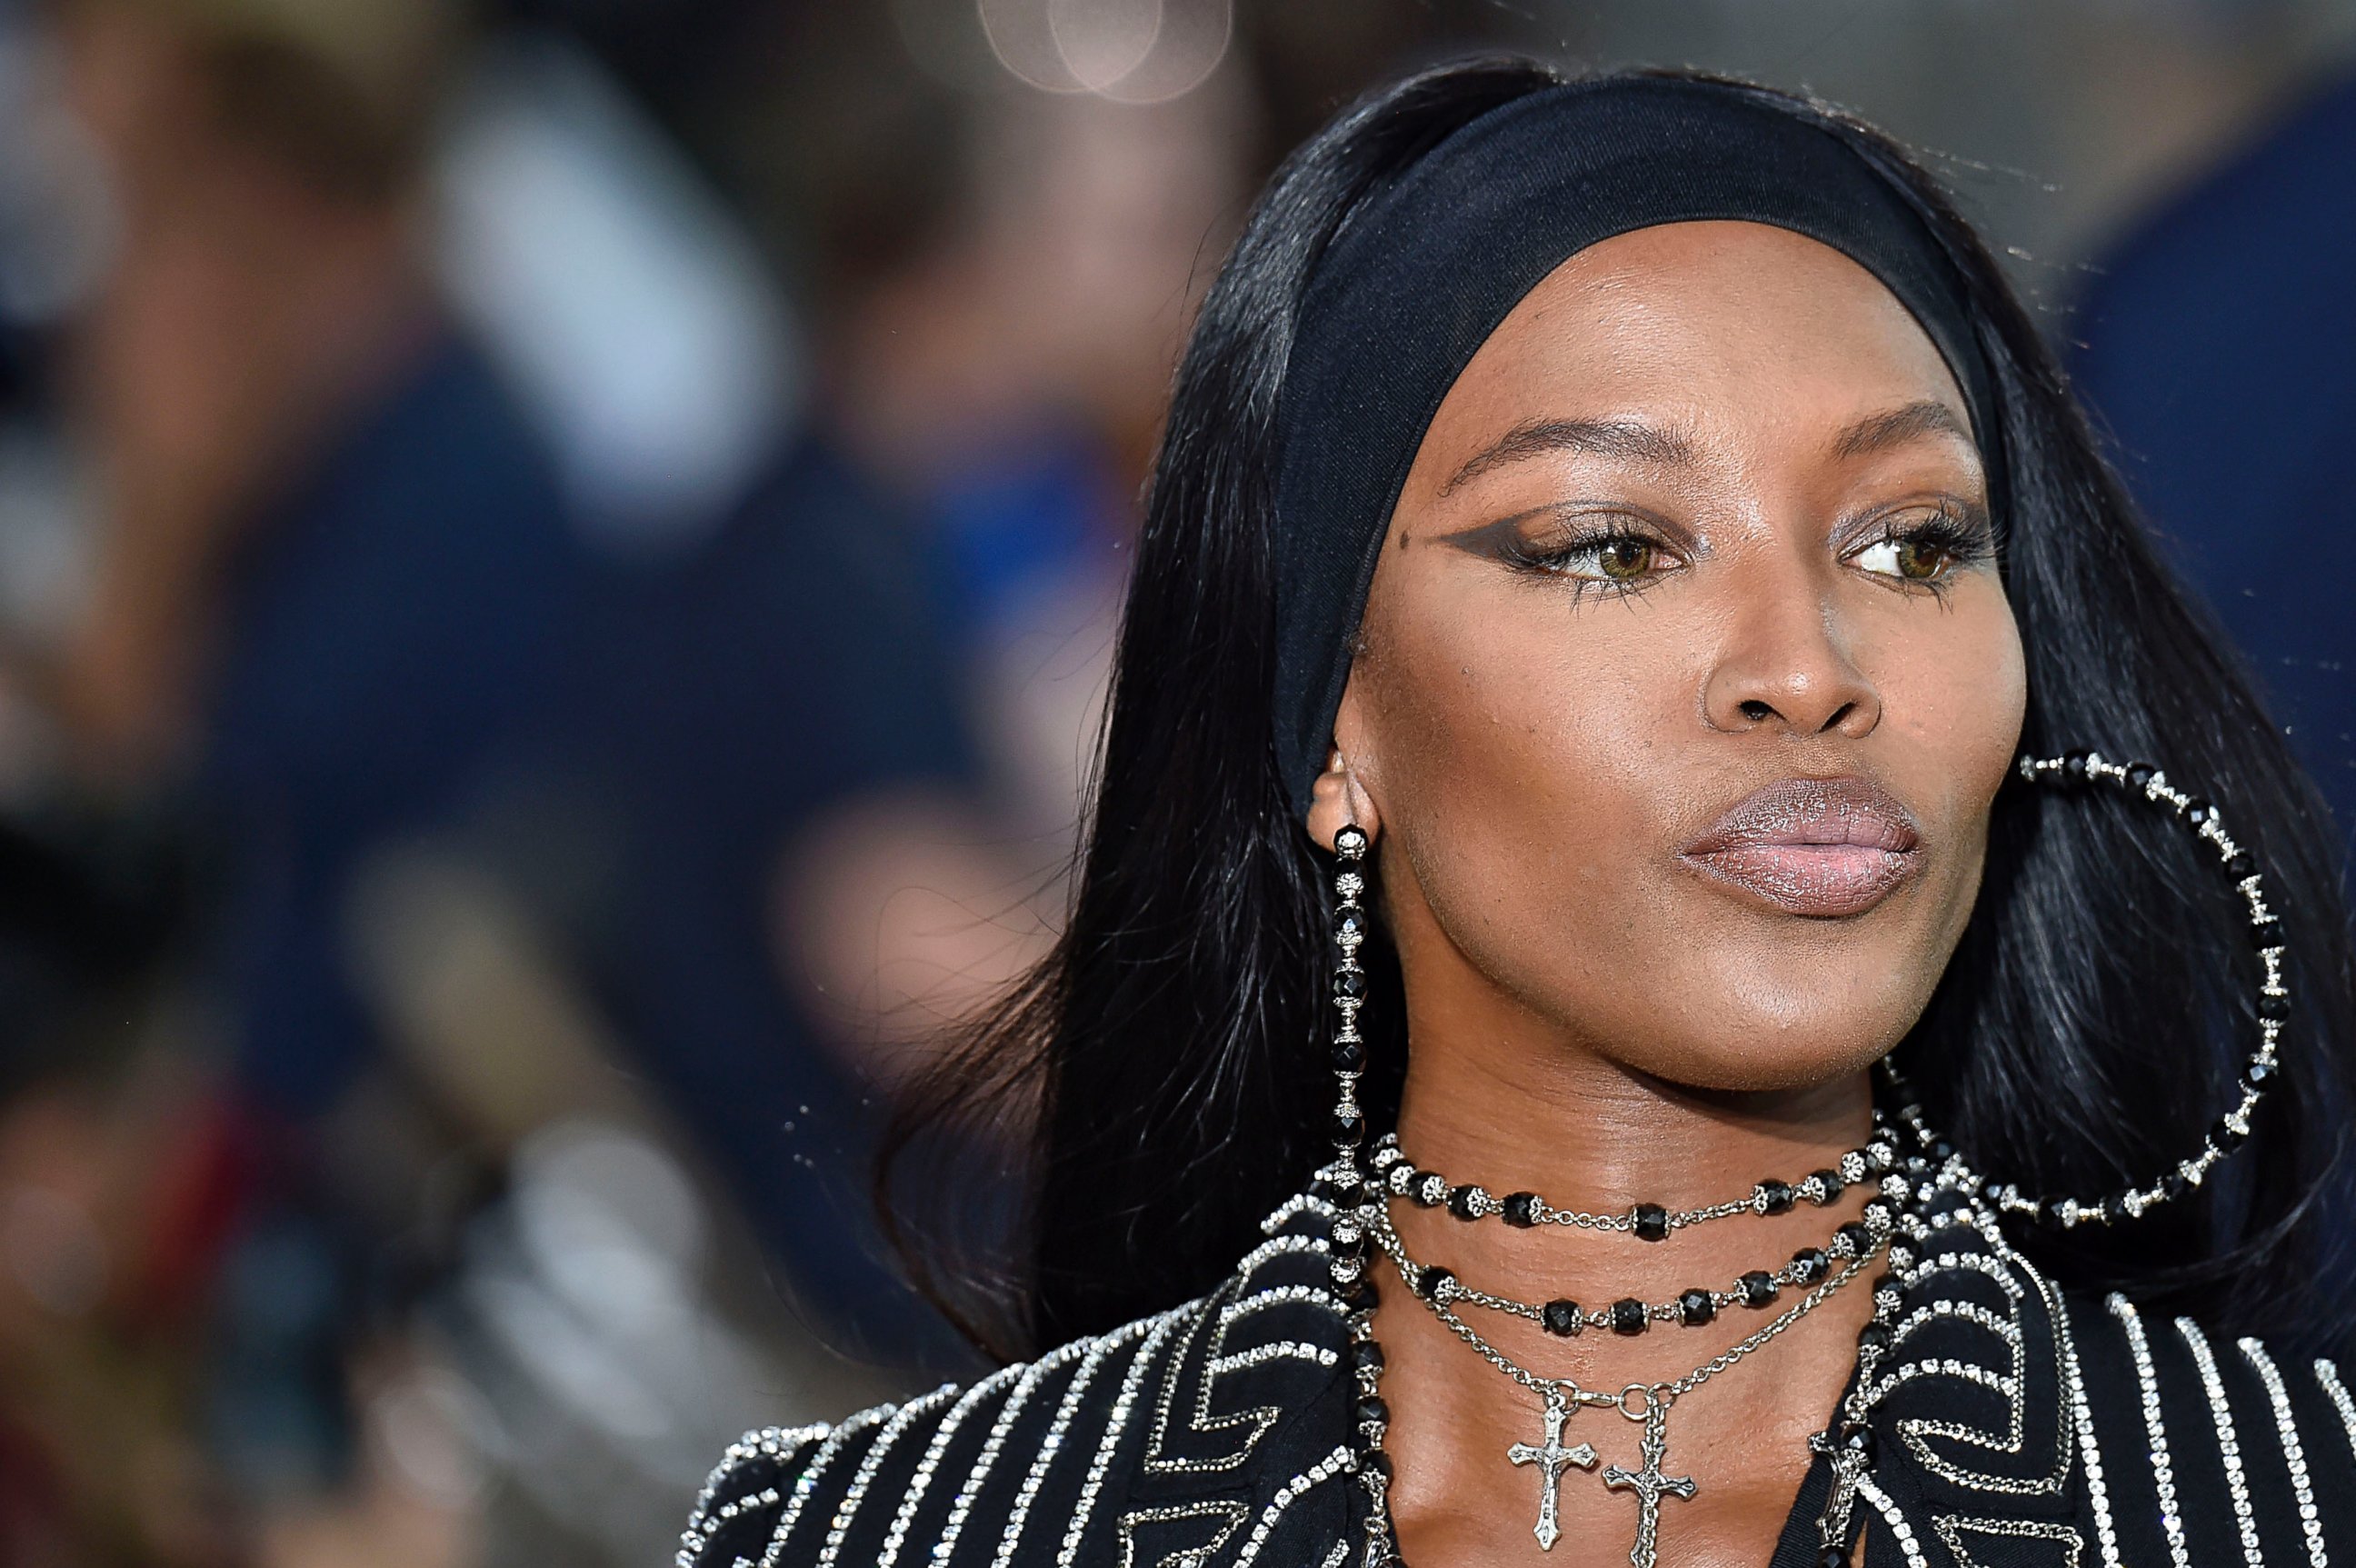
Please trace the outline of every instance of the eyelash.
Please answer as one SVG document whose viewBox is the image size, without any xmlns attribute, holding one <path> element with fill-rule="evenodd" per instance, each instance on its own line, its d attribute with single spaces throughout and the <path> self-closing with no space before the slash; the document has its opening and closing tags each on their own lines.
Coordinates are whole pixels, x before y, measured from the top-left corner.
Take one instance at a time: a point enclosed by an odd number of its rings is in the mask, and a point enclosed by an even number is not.
<svg viewBox="0 0 2356 1568">
<path fill-rule="evenodd" d="M 1657 569 L 1638 579 L 1618 581 L 1571 574 L 1566 568 L 1573 559 L 1616 544 L 1633 543 L 1664 554 L 1675 553 L 1664 539 L 1643 530 L 1622 525 L 1594 531 L 1533 548 L 1517 539 L 1509 539 L 1503 551 L 1508 564 L 1517 570 L 1570 581 L 1579 598 L 1593 589 L 1615 598 L 1634 597 L 1657 584 L 1667 573 Z M 1992 554 L 1992 543 L 1985 528 L 1943 500 L 1926 516 L 1909 525 L 1894 518 L 1843 554 L 1846 562 L 1883 542 L 1933 545 L 1947 556 L 1953 570 L 1976 565 Z M 1943 597 L 1952 585 L 1945 575 L 1934 580 L 1891 581 L 1901 590 L 1922 589 Z"/>
<path fill-rule="evenodd" d="M 1535 549 L 1516 537 L 1505 543 L 1505 558 L 1517 570 L 1568 581 L 1572 585 L 1574 598 L 1584 598 L 1590 591 L 1598 591 L 1615 598 L 1633 597 L 1646 590 L 1666 574 L 1655 570 L 1640 579 L 1618 582 L 1570 573 L 1567 568 L 1573 559 L 1621 543 L 1633 543 L 1662 553 L 1670 553 L 1666 543 L 1655 536 L 1627 526 L 1613 526 L 1550 542 Z"/>
<path fill-rule="evenodd" d="M 1910 542 L 1933 546 L 1949 558 L 1949 571 L 1934 580 L 1890 580 L 1892 585 L 1903 590 L 1923 589 L 1941 598 L 1952 588 L 1952 573 L 1981 564 L 1993 553 L 1993 542 L 1985 525 L 1959 512 L 1951 503 L 1940 501 L 1930 513 L 1909 526 L 1895 519 L 1888 520 L 1865 541 L 1853 547 L 1843 558 L 1850 559 L 1879 544 Z"/>
</svg>

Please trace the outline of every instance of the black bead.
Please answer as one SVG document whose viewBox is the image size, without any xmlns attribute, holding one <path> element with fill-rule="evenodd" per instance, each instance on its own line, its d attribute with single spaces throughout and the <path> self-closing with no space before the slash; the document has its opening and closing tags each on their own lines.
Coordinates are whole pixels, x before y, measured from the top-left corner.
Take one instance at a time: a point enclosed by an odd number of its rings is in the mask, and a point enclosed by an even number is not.
<svg viewBox="0 0 2356 1568">
<path fill-rule="evenodd" d="M 1337 1112 L 1333 1122 L 1334 1140 L 1337 1145 L 1355 1149 L 1363 1144 L 1365 1133 L 1365 1122 L 1363 1113 L 1355 1111 Z"/>
<path fill-rule="evenodd" d="M 2244 1081 L 2253 1088 L 2264 1083 L 2273 1077 L 2276 1069 L 2265 1060 L 2252 1060 L 2244 1073 Z"/>
<path fill-rule="evenodd" d="M 1829 1269 L 1828 1254 L 1821 1248 L 1804 1248 L 1794 1254 L 1792 1262 L 1792 1273 L 1794 1283 L 1801 1285 L 1814 1285 L 1826 1276 Z"/>
<path fill-rule="evenodd" d="M 2159 1188 L 2164 1197 L 2170 1199 L 2180 1199 L 2190 1188 L 2190 1183 L 2180 1169 L 2170 1169 L 2160 1180 Z"/>
<path fill-rule="evenodd" d="M 1330 1201 L 1337 1201 L 1341 1192 L 1341 1185 L 1330 1179 L 1321 1176 L 1312 1180 L 1308 1190 L 1310 1196 Z"/>
<path fill-rule="evenodd" d="M 1459 1219 L 1469 1221 L 1478 1217 L 1472 1206 L 1472 1197 L 1475 1188 L 1470 1184 L 1454 1187 L 1450 1192 L 1445 1204 L 1450 1213 Z"/>
<path fill-rule="evenodd" d="M 1509 1195 L 1503 1200 L 1502 1216 L 1507 1224 L 1519 1228 L 1528 1228 L 1537 1224 L 1537 1207 L 1539 1200 L 1534 1193 L 1517 1192 Z"/>
<path fill-rule="evenodd" d="M 2287 996 L 2262 995 L 2257 998 L 2256 1008 L 2257 1015 L 2263 1020 L 2280 1023 L 2287 1021 L 2291 1015 L 2291 1004 Z"/>
<path fill-rule="evenodd" d="M 2145 789 L 2158 771 L 2156 768 L 2149 764 L 2137 762 L 2130 765 L 2126 770 L 2127 781 L 2132 787 L 2139 790 Z"/>
<path fill-rule="evenodd" d="M 1878 1321 L 1868 1323 L 1858 1334 L 1858 1342 L 1861 1349 L 1869 1348 L 1879 1350 L 1886 1350 L 1893 1340 L 1892 1331 L 1889 1326 Z"/>
<path fill-rule="evenodd" d="M 2196 797 L 2189 804 L 2182 814 L 2187 823 L 2196 829 L 2216 817 L 2217 813 L 2213 804 L 2204 799 Z"/>
<path fill-rule="evenodd" d="M 2253 947 L 2260 950 L 2285 946 L 2283 925 L 2276 918 L 2253 923 L 2249 929 Z"/>
<path fill-rule="evenodd" d="M 1815 1568 L 1851 1568 L 1851 1558 L 1847 1549 L 1837 1544 L 1822 1548 L 1816 1560 Z"/>
<path fill-rule="evenodd" d="M 1668 1212 L 1665 1207 L 1652 1202 L 1635 1205 L 1632 1211 L 1632 1229 L 1634 1235 L 1646 1241 L 1660 1241 L 1669 1234 Z"/>
<path fill-rule="evenodd" d="M 1641 1335 L 1648 1328 L 1650 1320 L 1649 1310 L 1644 1302 L 1632 1297 L 1613 1301 L 1610 1309 L 1611 1326 L 1615 1333 L 1624 1336 Z"/>
<path fill-rule="evenodd" d="M 1873 1234 L 1862 1222 L 1851 1221 L 1836 1228 L 1835 1236 L 1846 1240 L 1849 1244 L 1852 1257 L 1860 1258 L 1867 1256 L 1873 1245 Z"/>
<path fill-rule="evenodd" d="M 2245 851 L 2238 851 L 2224 861 L 2224 867 L 2228 879 L 2238 883 L 2254 874 L 2256 869 L 2254 858 Z"/>
<path fill-rule="evenodd" d="M 1869 1225 L 1878 1223 L 1884 1229 L 1894 1227 L 1897 1216 L 1896 1207 L 1886 1198 L 1877 1197 L 1868 1201 L 1863 1207 L 1861 1216 Z"/>
<path fill-rule="evenodd" d="M 1584 1319 L 1578 1303 L 1566 1297 L 1547 1302 L 1541 1310 L 1541 1323 L 1546 1332 L 1560 1337 L 1569 1337 L 1578 1334 L 1584 1326 Z"/>
<path fill-rule="evenodd" d="M 1453 1283 L 1456 1277 L 1451 1271 L 1437 1266 L 1430 1266 L 1420 1270 L 1416 1283 L 1417 1293 L 1428 1300 L 1438 1300 L 1443 1283 Z"/>
<path fill-rule="evenodd" d="M 1422 1173 L 1409 1187 L 1409 1197 L 1418 1206 L 1428 1208 L 1440 1207 L 1449 1197 L 1449 1189 L 1445 1181 L 1430 1173 Z"/>
<path fill-rule="evenodd" d="M 2062 759 L 2062 774 L 2067 780 L 2073 783 L 2084 781 L 2087 776 L 2087 764 L 2090 754 L 2083 750 L 2076 750 L 2066 754 Z"/>
<path fill-rule="evenodd" d="M 1792 1208 L 1794 1202 L 1793 1188 L 1786 1183 L 1773 1178 L 1759 1181 L 1754 1189 L 1754 1201 L 1758 1203 L 1762 1212 L 1770 1215 L 1781 1214 Z"/>
<path fill-rule="evenodd" d="M 1339 1072 L 1355 1073 L 1363 1071 L 1365 1065 L 1365 1053 L 1361 1044 L 1355 1041 L 1344 1041 L 1336 1043 L 1333 1055 L 1333 1065 Z"/>
<path fill-rule="evenodd" d="M 1334 845 L 1336 854 L 1345 858 L 1363 854 L 1369 843 L 1364 830 L 1355 825 L 1344 825 L 1335 833 Z"/>
<path fill-rule="evenodd" d="M 1702 1326 L 1714 1319 L 1716 1305 L 1709 1291 L 1693 1287 L 1680 1294 L 1677 1303 L 1680 1322 L 1687 1326 Z"/>
<path fill-rule="evenodd" d="M 1752 1271 L 1740 1275 L 1736 1283 L 1744 1305 L 1755 1308 L 1762 1308 L 1772 1304 L 1777 1297 L 1779 1287 L 1772 1275 L 1764 1271 Z"/>
<path fill-rule="evenodd" d="M 1363 937 L 1365 933 L 1363 911 L 1353 908 L 1337 911 L 1333 929 L 1337 940 L 1345 936 L 1352 935 Z"/>
<path fill-rule="evenodd" d="M 1869 1426 L 1860 1423 L 1849 1423 L 1842 1427 L 1837 1441 L 1842 1448 L 1861 1455 L 1869 1467 L 1873 1463 L 1876 1448 L 1874 1435 Z"/>
<path fill-rule="evenodd" d="M 1358 1424 L 1376 1423 L 1387 1423 L 1390 1416 L 1389 1406 L 1378 1396 L 1369 1394 L 1359 1399 L 1355 1409 Z"/>
<path fill-rule="evenodd" d="M 1358 1278 L 1342 1288 L 1341 1298 L 1345 1307 L 1354 1312 L 1365 1311 L 1374 1308 L 1378 1304 L 1378 1292 L 1370 1274 L 1361 1274 Z"/>
<path fill-rule="evenodd" d="M 1393 1479 L 1393 1466 L 1389 1455 L 1379 1448 L 1364 1455 L 1360 1460 L 1361 1465 L 1381 1477 L 1387 1483 Z"/>
<path fill-rule="evenodd" d="M 1954 1145 L 1947 1139 L 1938 1138 L 1932 1143 L 1930 1152 L 1933 1158 L 1937 1161 L 1944 1162 L 1953 1157 L 1955 1153 Z"/>
<path fill-rule="evenodd" d="M 1837 1199 L 1846 1189 L 1846 1183 L 1837 1171 L 1830 1169 L 1821 1169 L 1810 1174 L 1813 1179 L 1818 1183 L 1821 1194 L 1815 1201 L 1820 1206 L 1827 1205 Z"/>
<path fill-rule="evenodd" d="M 2208 1133 L 2208 1141 L 2222 1153 L 2232 1153 L 2247 1143 L 2250 1134 L 2235 1131 L 2221 1119 L 2212 1124 Z"/>
<path fill-rule="evenodd" d="M 1354 1368 L 1362 1370 L 1380 1371 L 1386 1365 L 1385 1354 L 1379 1343 L 1372 1340 L 1359 1340 L 1353 1343 L 1352 1354 Z"/>
<path fill-rule="evenodd" d="M 1366 993 L 1366 980 L 1363 970 L 1350 969 L 1338 972 L 1335 980 L 1335 991 L 1340 996 L 1355 1000 L 1363 999 Z"/>
</svg>

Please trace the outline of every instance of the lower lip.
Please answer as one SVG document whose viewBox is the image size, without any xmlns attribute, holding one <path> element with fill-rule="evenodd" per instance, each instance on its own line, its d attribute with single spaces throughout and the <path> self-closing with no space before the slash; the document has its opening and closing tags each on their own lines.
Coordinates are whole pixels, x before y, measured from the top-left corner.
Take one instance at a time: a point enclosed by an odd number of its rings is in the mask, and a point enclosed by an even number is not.
<svg viewBox="0 0 2356 1568">
<path fill-rule="evenodd" d="M 1686 855 L 1687 860 L 1714 878 L 1748 892 L 1783 911 L 1806 917 L 1831 918 L 1860 914 L 1879 905 L 1914 872 L 1919 851 L 1896 851 L 1855 844 L 1751 844 Z"/>
</svg>

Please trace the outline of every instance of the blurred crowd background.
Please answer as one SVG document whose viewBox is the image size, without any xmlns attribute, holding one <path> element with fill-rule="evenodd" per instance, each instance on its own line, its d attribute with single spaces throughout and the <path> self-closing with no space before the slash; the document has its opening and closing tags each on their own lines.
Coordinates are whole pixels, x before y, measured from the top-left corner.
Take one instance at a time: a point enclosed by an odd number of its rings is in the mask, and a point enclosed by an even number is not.
<svg viewBox="0 0 2356 1568">
<path fill-rule="evenodd" d="M 2356 822 L 2348 614 L 2356 495 L 2338 469 L 2356 401 L 2356 0 L 0 0 L 0 1563 L 21 1568 L 653 1563 L 710 1462 L 742 1428 L 829 1415 L 968 1366 L 958 1339 L 907 1287 L 868 1211 L 866 1170 L 890 1090 L 950 1021 L 1038 953 L 1057 918 L 1131 532 L 1175 347 L 1251 193 L 1287 146 L 1361 87 L 1444 54 L 1505 46 L 1579 63 L 1697 63 L 1821 91 L 1920 146 L 2002 249 L 2082 377 L 2180 564 L 2242 641 L 2344 820 Z"/>
</svg>

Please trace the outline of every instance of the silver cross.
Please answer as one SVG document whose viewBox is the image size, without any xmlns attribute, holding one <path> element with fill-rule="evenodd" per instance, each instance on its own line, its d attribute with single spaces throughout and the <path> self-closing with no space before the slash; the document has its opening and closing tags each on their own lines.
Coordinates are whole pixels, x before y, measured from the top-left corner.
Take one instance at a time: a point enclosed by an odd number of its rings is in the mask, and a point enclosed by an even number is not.
<svg viewBox="0 0 2356 1568">
<path fill-rule="evenodd" d="M 1538 1466 L 1542 1477 L 1539 1510 L 1534 1533 L 1542 1550 L 1550 1550 L 1559 1535 L 1558 1520 L 1558 1489 L 1560 1474 L 1567 1466 L 1592 1470 L 1599 1459 L 1593 1445 L 1582 1443 L 1574 1448 L 1564 1448 L 1558 1440 L 1569 1411 L 1561 1395 L 1549 1391 L 1546 1396 L 1544 1441 L 1540 1444 L 1515 1444 L 1508 1450 L 1508 1457 L 1515 1466 Z"/>
<path fill-rule="evenodd" d="M 1665 1404 L 1655 1398 L 1645 1406 L 1644 1435 L 1640 1444 L 1644 1467 L 1633 1472 L 1616 1465 L 1604 1470 L 1603 1480 L 1608 1488 L 1633 1490 L 1639 1502 L 1638 1524 L 1630 1559 L 1633 1568 L 1655 1568 L 1659 1505 L 1665 1494 L 1689 1500 L 1698 1489 L 1691 1477 L 1673 1477 L 1663 1475 L 1659 1465 L 1665 1453 Z"/>
</svg>

